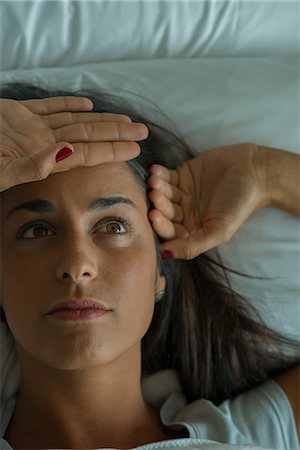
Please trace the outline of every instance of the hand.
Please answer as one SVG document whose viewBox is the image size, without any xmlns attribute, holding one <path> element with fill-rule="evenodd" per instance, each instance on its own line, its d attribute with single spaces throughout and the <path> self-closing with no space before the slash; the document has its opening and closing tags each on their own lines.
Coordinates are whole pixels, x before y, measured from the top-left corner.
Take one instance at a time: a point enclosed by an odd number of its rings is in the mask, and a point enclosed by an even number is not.
<svg viewBox="0 0 300 450">
<path fill-rule="evenodd" d="M 165 241 L 161 246 L 163 252 L 167 250 L 176 258 L 191 259 L 206 251 L 226 242 L 231 238 L 245 220 L 258 208 L 269 205 L 269 199 L 266 189 L 266 178 L 265 155 L 262 147 L 246 143 L 212 149 L 184 163 L 174 171 L 159 165 L 154 165 L 149 169 L 150 176 L 147 183 L 153 190 L 149 192 L 149 198 L 153 203 L 154 208 L 149 213 L 149 218 L 155 231 Z"/>
<path fill-rule="evenodd" d="M 142 124 L 132 123 L 131 119 L 125 115 L 85 112 L 91 110 L 93 105 L 89 99 L 81 97 L 55 97 L 47 99 L 19 101 L 0 99 L 0 192 L 18 184 L 45 179 L 49 174 L 66 171 L 79 166 L 92 166 L 111 161 L 125 161 L 136 157 L 140 152 L 140 146 L 135 142 L 146 138 L 148 134 L 146 126 Z M 70 148 L 73 152 L 68 158 L 58 163 L 55 158 L 58 151 L 64 147 Z"/>
</svg>

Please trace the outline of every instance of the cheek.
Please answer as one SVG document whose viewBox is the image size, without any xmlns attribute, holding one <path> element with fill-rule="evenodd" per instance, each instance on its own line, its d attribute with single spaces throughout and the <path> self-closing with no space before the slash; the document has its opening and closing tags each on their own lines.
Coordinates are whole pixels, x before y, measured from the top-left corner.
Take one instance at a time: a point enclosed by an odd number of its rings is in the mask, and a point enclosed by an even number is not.
<svg viewBox="0 0 300 450">
<path fill-rule="evenodd" d="M 145 296 L 149 297 L 153 299 L 155 294 L 156 266 L 156 261 L 155 256 L 151 250 L 146 251 L 144 247 L 139 249 L 126 249 L 121 256 L 120 251 L 111 262 L 111 267 L 108 267 L 108 270 L 106 280 L 113 279 L 115 287 L 119 289 L 120 296 L 128 298 L 128 303 L 132 297 L 137 301 L 142 301 Z"/>
<path fill-rule="evenodd" d="M 29 258 L 23 255 L 17 255 L 12 252 L 5 252 L 4 258 L 1 254 L 1 304 L 3 307 L 11 330 L 32 321 L 33 316 L 38 310 L 38 305 L 35 303 L 38 296 L 37 294 L 45 291 L 45 281 L 41 275 L 46 272 L 40 257 L 37 262 L 35 258 Z"/>
<path fill-rule="evenodd" d="M 109 270 L 105 279 L 109 280 L 109 288 L 112 295 L 117 301 L 121 311 L 128 316 L 128 320 L 131 324 L 136 325 L 140 324 L 144 329 L 146 325 L 150 325 L 153 316 L 156 278 L 156 255 L 152 248 L 145 249 L 145 245 L 140 249 L 127 249 L 121 257 L 120 252 L 112 264 L 112 271 Z"/>
<path fill-rule="evenodd" d="M 40 276 L 44 269 L 42 265 L 42 258 L 37 258 L 39 259 L 21 255 L 14 255 L 12 251 L 6 255 L 1 262 L 1 291 L 4 292 L 4 297 L 6 297 L 8 293 L 19 292 L 26 293 L 31 287 L 39 285 Z"/>
</svg>

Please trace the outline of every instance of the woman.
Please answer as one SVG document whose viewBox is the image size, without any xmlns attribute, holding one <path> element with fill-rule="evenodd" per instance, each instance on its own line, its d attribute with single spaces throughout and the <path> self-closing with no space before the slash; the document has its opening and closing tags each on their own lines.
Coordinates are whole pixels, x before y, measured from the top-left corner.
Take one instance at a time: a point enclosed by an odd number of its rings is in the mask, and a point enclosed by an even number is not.
<svg viewBox="0 0 300 450">
<path fill-rule="evenodd" d="M 234 421 L 222 416 L 215 431 L 201 430 L 201 420 L 196 427 L 177 419 L 177 424 L 161 420 L 157 409 L 145 402 L 140 383 L 141 375 L 150 375 L 161 369 L 176 369 L 186 398 L 190 402 L 201 398 L 197 411 L 209 406 L 213 417 L 227 405 L 223 400 L 238 395 L 289 364 L 279 353 L 284 338 L 275 334 L 260 322 L 243 300 L 220 283 L 220 273 L 215 274 L 215 264 L 202 255 L 192 261 L 179 261 L 169 257 L 185 251 L 191 258 L 190 242 L 201 242 L 196 254 L 220 240 L 220 224 L 225 217 L 230 230 L 225 233 L 226 239 L 254 209 L 270 202 L 272 188 L 265 189 L 263 170 L 254 171 L 249 180 L 248 172 L 232 171 L 229 182 L 249 187 L 243 191 L 248 204 L 236 221 L 227 219 L 246 202 L 241 197 L 229 205 L 230 212 L 218 220 L 218 189 L 206 189 L 209 201 L 197 199 L 199 183 L 190 183 L 190 172 L 194 181 L 202 165 L 196 157 L 191 164 L 182 162 L 193 155 L 183 143 L 162 133 L 155 135 L 155 127 L 149 121 L 150 137 L 141 144 L 143 151 L 136 162 L 121 162 L 135 155 L 122 156 L 119 162 L 100 164 L 108 161 L 90 147 L 82 161 L 81 147 L 70 157 L 56 164 L 52 155 L 53 149 L 41 152 L 50 139 L 76 142 L 78 138 L 66 128 L 66 120 L 73 121 L 73 116 L 58 114 L 56 107 L 41 120 L 48 133 L 38 152 L 28 145 L 28 158 L 19 158 L 20 146 L 24 152 L 24 133 L 18 146 L 9 142 L 5 146 L 10 163 L 3 165 L 6 185 L 2 186 L 2 248 L 2 305 L 8 325 L 15 339 L 21 366 L 22 380 L 13 415 L 3 437 L 15 448 L 85 448 L 113 447 L 124 448 L 181 437 L 200 437 L 238 444 L 269 445 L 278 439 L 291 447 L 296 441 L 295 425 L 290 419 L 290 436 L 275 433 L 267 439 L 248 431 L 229 433 Z M 153 227 L 165 241 L 162 260 L 158 242 L 149 223 L 145 171 L 154 162 L 166 164 L 172 171 L 154 165 L 148 185 L 155 189 L 148 195 L 156 208 L 149 213 Z M 88 298 L 97 302 L 96 311 L 56 311 L 67 301 L 75 302 Z M 285 387 L 288 378 L 297 381 L 295 368 L 277 377 L 277 381 L 291 398 L 291 406 L 296 410 L 293 398 Z M 18 87 L 25 98 L 49 97 L 49 92 L 23 86 Z M 105 105 L 104 96 L 92 99 L 96 110 L 113 112 L 114 104 Z M 297 192 L 289 186 L 291 197 L 287 209 L 295 213 Z M 261 161 L 263 152 L 249 146 L 250 161 Z M 223 151 L 217 148 L 211 155 L 226 165 Z M 44 103 L 30 102 L 21 105 L 30 110 Z M 13 91 L 7 96 L 21 99 L 15 85 Z M 96 140 L 115 140 L 111 133 L 101 138 Z M 173 160 L 164 150 L 169 148 L 171 139 Z M 9 111 L 21 104 L 15 102 L 8 104 Z M 96 139 L 95 127 L 89 127 L 94 131 L 88 140 Z M 19 164 L 26 165 L 20 178 Z M 268 385 L 265 392 L 274 391 L 274 385 Z M 91 117 L 81 118 L 91 125 Z M 275 149 L 274 158 L 283 157 Z M 14 282 L 17 268 L 19 284 Z M 126 139 L 139 139 L 132 134 Z M 236 147 L 234 154 L 242 154 Z M 85 303 L 76 308 L 92 305 Z"/>
</svg>

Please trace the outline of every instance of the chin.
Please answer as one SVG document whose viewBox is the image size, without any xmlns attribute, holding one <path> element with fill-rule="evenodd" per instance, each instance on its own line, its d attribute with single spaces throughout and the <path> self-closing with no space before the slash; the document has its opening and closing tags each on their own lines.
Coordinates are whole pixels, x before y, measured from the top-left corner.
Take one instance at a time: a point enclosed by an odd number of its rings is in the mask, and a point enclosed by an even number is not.
<svg viewBox="0 0 300 450">
<path fill-rule="evenodd" d="M 58 352 L 56 351 L 47 357 L 44 353 L 43 355 L 43 359 L 45 363 L 54 368 L 61 370 L 82 370 L 95 367 L 95 368 L 103 365 L 108 364 L 114 360 L 114 356 L 110 351 L 110 354 L 105 354 L 105 352 L 99 351 L 99 348 L 95 349 L 96 348 L 91 349 L 85 348 L 78 352 L 73 350 L 66 350 Z"/>
</svg>

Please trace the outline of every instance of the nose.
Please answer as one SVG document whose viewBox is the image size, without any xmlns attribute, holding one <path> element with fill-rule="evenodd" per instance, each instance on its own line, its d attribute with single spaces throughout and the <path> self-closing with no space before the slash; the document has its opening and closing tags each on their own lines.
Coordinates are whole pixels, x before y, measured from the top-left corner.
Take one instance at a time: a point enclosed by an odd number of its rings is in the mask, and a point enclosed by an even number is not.
<svg viewBox="0 0 300 450">
<path fill-rule="evenodd" d="M 56 275 L 59 280 L 70 280 L 76 283 L 81 282 L 87 282 L 95 279 L 98 273 L 98 259 L 99 247 L 95 249 L 96 244 L 93 241 L 89 235 L 83 237 L 78 235 L 66 238 L 61 247 L 61 252 L 60 252 L 56 270 Z"/>
</svg>

